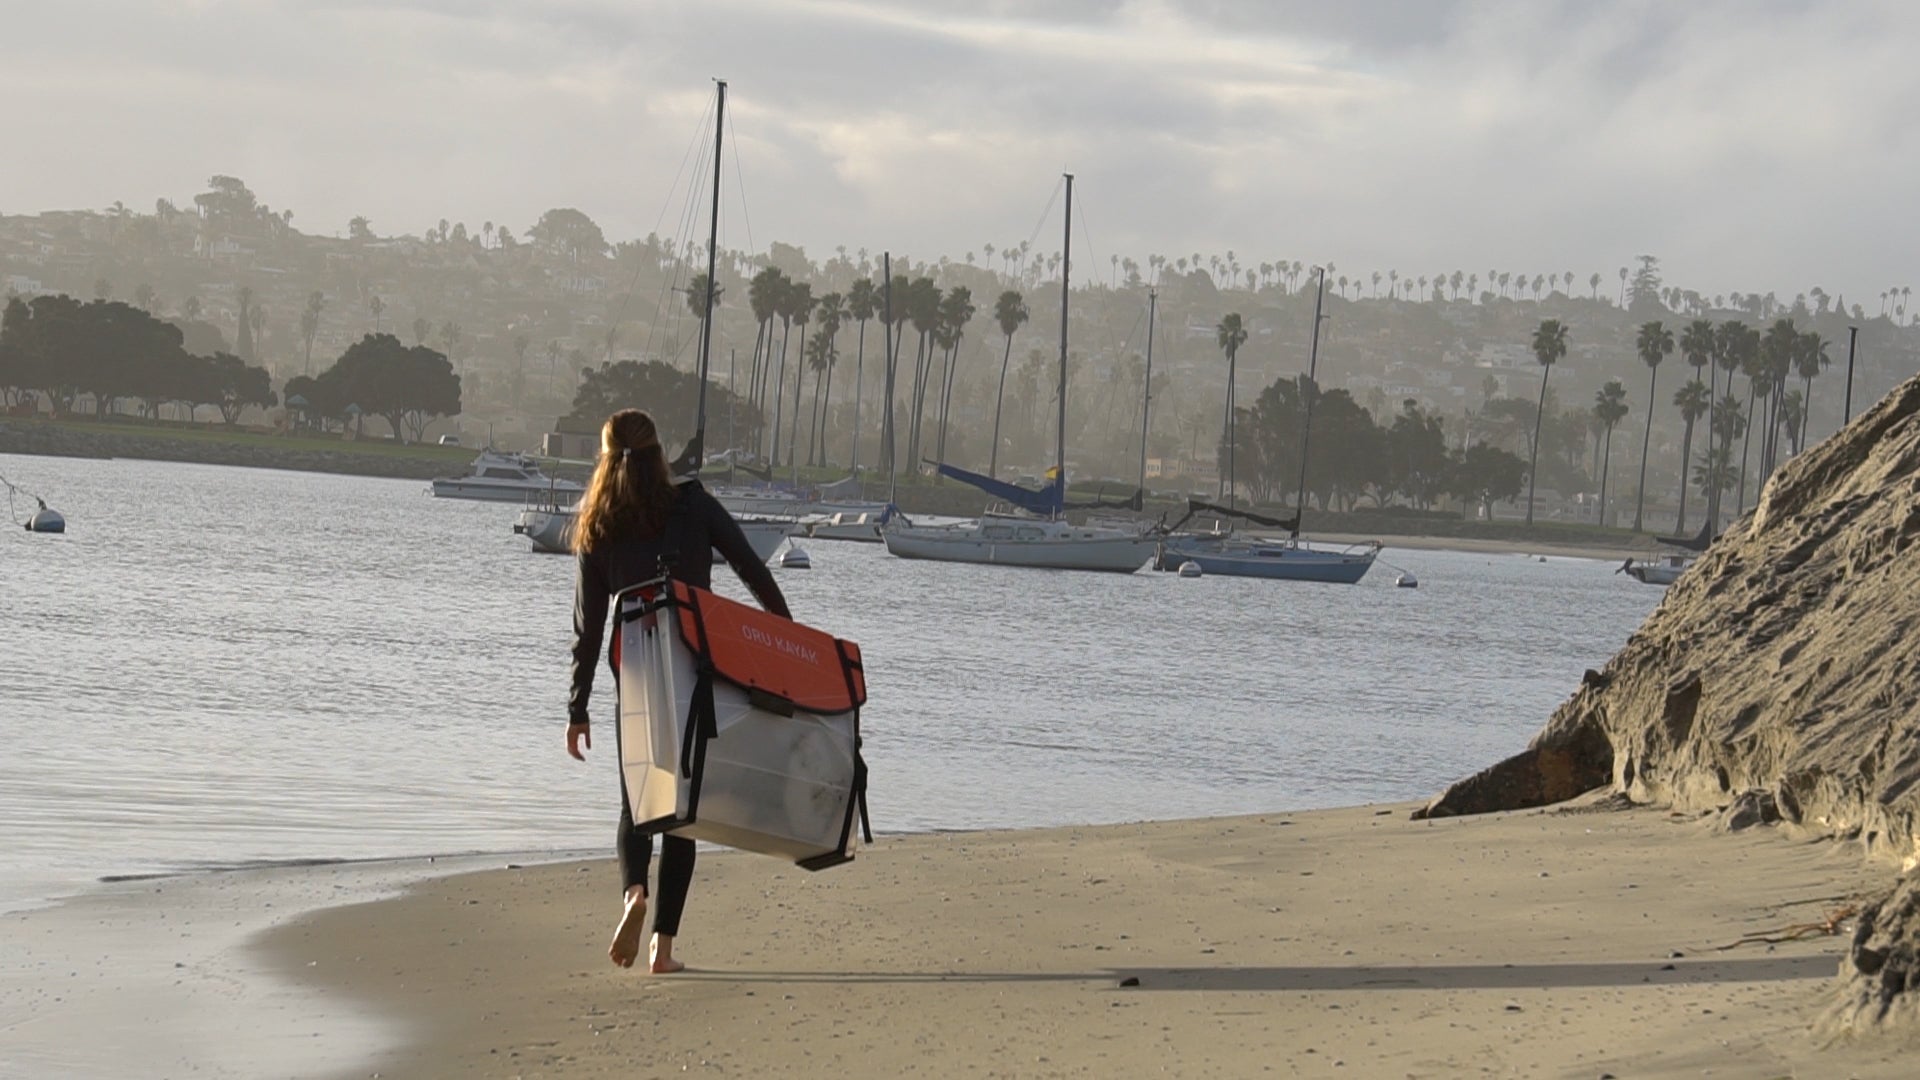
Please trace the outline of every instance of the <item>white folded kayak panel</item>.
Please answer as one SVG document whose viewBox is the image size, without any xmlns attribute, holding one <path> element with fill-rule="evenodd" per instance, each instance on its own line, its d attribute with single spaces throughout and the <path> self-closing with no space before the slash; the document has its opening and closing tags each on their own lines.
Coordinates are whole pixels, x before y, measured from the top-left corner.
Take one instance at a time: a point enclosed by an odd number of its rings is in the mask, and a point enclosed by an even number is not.
<svg viewBox="0 0 1920 1080">
<path fill-rule="evenodd" d="M 684 640 L 672 604 L 640 614 L 637 600 L 623 602 L 618 677 L 620 757 L 631 812 L 637 827 L 779 857 L 816 870 L 852 859 L 856 841 L 852 825 L 866 776 L 859 754 L 858 710 L 822 717 L 713 674 L 702 680 L 696 650 Z M 701 696 L 711 695 L 710 721 Z"/>
</svg>

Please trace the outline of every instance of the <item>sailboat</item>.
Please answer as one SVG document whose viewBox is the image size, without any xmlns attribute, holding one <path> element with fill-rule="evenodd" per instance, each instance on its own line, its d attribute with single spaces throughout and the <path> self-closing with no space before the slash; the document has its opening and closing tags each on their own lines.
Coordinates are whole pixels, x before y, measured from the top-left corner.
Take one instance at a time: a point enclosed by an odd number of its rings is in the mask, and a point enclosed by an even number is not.
<svg viewBox="0 0 1920 1080">
<path fill-rule="evenodd" d="M 1145 565 L 1157 548 L 1157 537 L 1141 530 L 1104 525 L 1073 524 L 1064 517 L 1066 510 L 1090 508 L 1066 503 L 1065 436 L 1073 175 L 1065 175 L 1065 239 L 1063 245 L 1056 460 L 1046 486 L 1036 491 L 939 462 L 938 473 L 977 487 L 1002 501 L 976 520 L 947 525 L 917 525 L 899 514 L 880 531 L 889 553 L 902 558 L 1029 567 L 1133 573 Z"/>
<path fill-rule="evenodd" d="M 1637 559 L 1629 557 L 1615 572 L 1624 573 L 1643 583 L 1664 586 L 1672 584 L 1713 542 L 1713 522 L 1710 516 L 1698 534 L 1692 537 L 1664 536 L 1655 538 L 1660 544 L 1679 549 L 1684 553 L 1667 552 L 1651 559 Z"/>
<path fill-rule="evenodd" d="M 717 268 L 717 239 L 727 83 L 722 79 L 717 84 L 714 168 L 706 283 L 706 317 L 701 320 L 698 366 L 699 385 L 695 432 L 678 458 L 668 465 L 676 485 L 696 481 L 702 466 L 708 382 Z M 535 552 L 570 553 L 573 527 L 578 508 L 550 498 L 547 503 L 523 509 L 512 531 L 528 537 Z M 741 528 L 755 554 L 765 561 L 796 528 L 794 520 L 773 518 L 740 520 Z M 722 561 L 717 551 L 713 561 Z"/>
<path fill-rule="evenodd" d="M 1304 513 L 1307 469 L 1320 321 L 1324 298 L 1325 271 L 1319 267 L 1319 280 L 1305 392 L 1298 508 L 1291 518 L 1281 519 L 1196 501 L 1190 502 L 1188 514 L 1172 526 L 1155 563 L 1162 569 L 1176 569 L 1188 562 L 1196 563 L 1204 574 L 1347 584 L 1358 583 L 1372 566 L 1382 546 L 1375 540 L 1340 548 L 1317 547 L 1300 540 L 1300 526 Z M 1179 533 L 1180 526 L 1201 512 L 1245 520 L 1253 524 L 1287 530 L 1287 538 L 1245 538 L 1229 533 Z"/>
</svg>

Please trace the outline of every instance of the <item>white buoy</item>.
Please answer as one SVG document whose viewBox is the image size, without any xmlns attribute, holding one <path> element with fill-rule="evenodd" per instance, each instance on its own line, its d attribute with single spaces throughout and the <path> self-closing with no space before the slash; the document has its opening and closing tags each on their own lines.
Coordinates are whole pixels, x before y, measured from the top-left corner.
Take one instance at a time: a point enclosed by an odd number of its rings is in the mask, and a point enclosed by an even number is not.
<svg viewBox="0 0 1920 1080">
<path fill-rule="evenodd" d="M 1410 572 L 1402 572 L 1396 579 L 1395 583 L 1397 587 L 1404 588 L 1418 588 L 1418 583 L 1417 578 Z"/>
<path fill-rule="evenodd" d="M 797 547 L 790 546 L 780 557 L 780 566 L 785 569 L 810 569 L 810 557 L 805 550 Z"/>
<path fill-rule="evenodd" d="M 1190 560 L 1181 563 L 1178 569 L 1178 576 L 1182 578 L 1198 578 L 1203 576 L 1203 569 L 1197 562 Z"/>
</svg>

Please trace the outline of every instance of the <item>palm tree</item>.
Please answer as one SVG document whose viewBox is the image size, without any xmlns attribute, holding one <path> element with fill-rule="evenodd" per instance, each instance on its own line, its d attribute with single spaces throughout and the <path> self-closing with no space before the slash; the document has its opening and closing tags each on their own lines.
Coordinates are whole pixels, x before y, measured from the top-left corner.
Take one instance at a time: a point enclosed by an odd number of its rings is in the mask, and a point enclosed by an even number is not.
<svg viewBox="0 0 1920 1080">
<path fill-rule="evenodd" d="M 939 405 L 939 429 L 936 447 L 936 457 L 945 460 L 945 442 L 959 348 L 964 336 L 965 329 L 977 310 L 971 299 L 970 289 L 956 284 L 948 293 L 941 303 L 941 321 L 947 337 L 947 356 L 941 398 Z"/>
<path fill-rule="evenodd" d="M 458 323 L 448 320 L 441 327 L 440 334 L 448 360 L 458 372 L 457 354 L 463 335 L 462 328 Z"/>
<path fill-rule="evenodd" d="M 325 305 L 325 297 L 320 291 L 311 292 L 307 304 L 300 318 L 300 332 L 304 341 L 305 355 L 303 374 L 310 374 L 312 350 L 319 326 L 320 314 Z"/>
<path fill-rule="evenodd" d="M 879 297 L 871 279 L 862 277 L 854 281 L 849 290 L 845 317 L 853 319 L 858 327 L 855 384 L 855 398 L 852 431 L 850 442 L 850 468 L 857 473 L 862 389 L 864 378 L 864 335 L 866 323 L 876 315 Z M 993 253 L 991 244 L 985 250 L 990 263 Z"/>
<path fill-rule="evenodd" d="M 376 334 L 380 332 L 381 318 L 386 306 L 385 302 L 375 293 L 368 298 L 368 309 L 374 320 L 374 330 Z"/>
<path fill-rule="evenodd" d="M 771 323 L 779 315 L 788 281 L 782 271 L 770 265 L 757 272 L 749 282 L 749 305 L 757 324 L 756 341 L 750 366 L 748 395 L 750 407 L 760 409 L 764 418 L 764 385 L 767 371 L 770 367 L 772 343 Z M 755 429 L 751 439 L 756 455 L 764 449 L 762 426 Z"/>
<path fill-rule="evenodd" d="M 1676 530 L 1676 535 L 1686 535 L 1686 512 L 1688 489 L 1688 476 L 1691 465 L 1691 442 L 1696 422 L 1710 412 L 1711 392 L 1697 377 L 1682 386 L 1676 393 L 1672 403 L 1680 409 L 1684 424 L 1682 482 Z M 1711 452 L 1711 438 L 1708 446 Z"/>
<path fill-rule="evenodd" d="M 1650 375 L 1647 417 L 1643 443 L 1636 507 L 1633 529 L 1637 532 L 1643 528 L 1644 502 L 1647 462 L 1650 445 L 1651 426 L 1656 392 L 1658 365 L 1675 349 L 1674 335 L 1657 320 L 1641 325 L 1636 344 L 1640 359 L 1649 367 Z M 1609 427 L 1608 436 L 1610 446 L 1611 431 Z"/>
<path fill-rule="evenodd" d="M 1534 501 L 1540 433 L 1548 382 L 1552 365 L 1566 356 L 1568 349 L 1568 329 L 1555 318 L 1541 321 L 1533 336 L 1531 348 L 1543 370 L 1539 401 L 1537 406 L 1535 428 L 1531 443 L 1528 488 L 1528 506 L 1525 522 L 1530 526 L 1533 522 Z"/>
<path fill-rule="evenodd" d="M 1799 432 L 1794 444 L 1796 453 L 1807 444 L 1807 420 L 1811 410 L 1811 381 L 1832 362 L 1826 354 L 1827 343 L 1816 331 L 1810 330 L 1803 335 L 1794 360 L 1796 373 L 1802 377 L 1804 386 Z"/>
<path fill-rule="evenodd" d="M 1228 362 L 1225 415 L 1223 427 L 1223 443 L 1226 450 L 1227 467 L 1221 478 L 1220 492 L 1226 496 L 1230 507 L 1233 499 L 1232 477 L 1234 472 L 1235 382 L 1237 351 L 1248 339 L 1248 332 L 1239 313 L 1228 313 L 1216 327 L 1217 343 L 1226 355 Z"/>
<path fill-rule="evenodd" d="M 784 365 L 793 322 L 793 305 L 800 286 L 782 275 L 777 281 L 774 294 L 775 312 L 782 324 L 780 352 L 777 369 L 771 359 L 763 367 L 762 377 L 771 391 L 774 407 L 766 452 L 769 467 L 777 467 L 779 463 L 779 435 L 784 397 Z M 767 398 L 763 389 L 763 403 Z"/>
<path fill-rule="evenodd" d="M 696 319 L 704 323 L 707 319 L 712 309 L 717 307 L 725 290 L 724 286 L 716 286 L 712 288 L 711 298 L 707 296 L 709 283 L 707 274 L 702 270 L 691 277 L 685 290 L 687 308 Z"/>
<path fill-rule="evenodd" d="M 1693 468 L 1694 482 L 1702 488 L 1711 505 L 1717 505 L 1720 497 L 1734 486 L 1735 471 L 1730 459 L 1731 441 L 1739 436 L 1732 426 L 1744 423 L 1739 416 L 1737 399 L 1730 393 L 1722 407 L 1717 407 L 1716 414 L 1731 419 L 1732 425 L 1723 425 L 1726 433 L 1726 443 L 1715 448 L 1713 439 L 1709 439 L 1709 451 L 1701 463 Z"/>
<path fill-rule="evenodd" d="M 1726 427 L 1715 415 L 1723 400 L 1718 380 L 1718 371 L 1724 370 L 1727 374 L 1726 398 L 1732 399 L 1732 382 L 1734 374 L 1740 367 L 1740 358 L 1747 343 L 1747 327 L 1739 320 L 1731 320 L 1715 326 L 1713 366 L 1708 369 L 1709 403 L 1709 454 Z M 1706 488 L 1709 504 L 1709 523 L 1714 531 L 1719 527 L 1719 490 Z"/>
<path fill-rule="evenodd" d="M 997 477 L 997 453 L 1000 443 L 1002 405 L 1013 336 L 1022 324 L 1028 321 L 1030 313 L 1021 293 L 1008 289 L 1000 295 L 995 304 L 995 319 L 1005 338 L 1002 368 L 996 395 L 995 416 L 988 474 Z"/>
<path fill-rule="evenodd" d="M 236 339 L 236 355 L 249 362 L 254 361 L 253 306 L 253 293 L 250 287 L 243 286 L 237 292 L 238 316 L 238 329 Z"/>
<path fill-rule="evenodd" d="M 1777 460 L 1778 432 L 1780 421 L 1778 410 L 1784 394 L 1786 380 L 1793 370 L 1795 357 L 1802 348 L 1801 336 L 1790 319 L 1779 319 L 1768 330 L 1762 344 L 1763 376 L 1767 387 L 1761 394 L 1770 401 L 1767 426 L 1762 435 L 1761 484 L 1770 477 Z"/>
<path fill-rule="evenodd" d="M 939 314 L 942 292 L 931 278 L 923 276 L 912 281 L 906 292 L 906 317 L 917 333 L 917 348 L 909 414 L 908 455 L 911 468 L 918 468 L 926 398 L 929 387 L 934 346 L 933 337 L 940 326 Z"/>
<path fill-rule="evenodd" d="M 550 398 L 553 393 L 553 376 L 556 363 L 564 353 L 559 340 L 555 339 L 549 341 L 545 351 L 549 366 L 549 376 L 547 392 Z"/>
<path fill-rule="evenodd" d="M 1752 453 L 1751 443 L 1756 426 L 1754 422 L 1756 405 L 1766 407 L 1773 388 L 1773 380 L 1769 374 L 1773 353 L 1785 343 L 1787 337 L 1780 330 L 1781 319 L 1761 339 L 1759 331 L 1752 331 L 1752 348 L 1743 347 L 1740 357 L 1741 372 L 1749 380 L 1749 397 L 1742 423 L 1744 438 L 1739 468 L 1737 511 L 1744 511 L 1745 503 L 1747 462 Z M 1765 436 L 1763 432 L 1761 456 L 1765 457 Z"/>
<path fill-rule="evenodd" d="M 792 325 L 802 330 L 803 351 L 805 347 L 805 327 L 810 321 L 816 304 L 810 283 L 795 283 L 788 292 L 788 311 Z M 805 363 L 796 363 L 796 375 L 793 413 L 787 424 L 788 438 L 787 454 L 789 464 L 794 464 L 797 444 L 798 416 L 802 390 L 802 382 L 806 369 Z M 775 442 L 778 443 L 779 421 L 779 409 L 777 400 L 776 412 Z M 783 363 L 784 359 L 784 343 L 783 339 Z"/>
<path fill-rule="evenodd" d="M 804 343 L 802 357 L 804 363 L 803 370 L 811 370 L 814 374 L 813 414 L 809 422 L 810 441 L 807 465 L 815 466 L 821 391 L 825 373 L 830 370 L 831 362 L 832 340 L 826 324 L 822 323 L 813 336 Z M 797 435 L 798 423 L 798 403 L 796 403 L 794 430 Z M 792 461 L 797 462 L 797 456 L 793 456 Z"/>
<path fill-rule="evenodd" d="M 516 402 L 520 402 L 524 393 L 524 364 L 527 351 L 531 344 L 531 340 L 525 333 L 514 333 L 511 339 L 511 345 L 515 358 L 514 381 L 514 395 Z"/>
<path fill-rule="evenodd" d="M 1802 422 L 1804 411 L 1804 399 L 1799 388 L 1786 390 L 1780 394 L 1776 407 L 1776 414 L 1779 424 L 1785 429 L 1792 455 L 1800 452 L 1799 436 L 1802 430 Z"/>
<path fill-rule="evenodd" d="M 1596 393 L 1593 417 L 1604 436 L 1604 449 L 1601 460 L 1601 476 L 1597 523 L 1603 525 L 1607 524 L 1607 486 L 1610 467 L 1611 439 L 1615 426 L 1630 412 L 1625 400 L 1626 392 L 1623 384 L 1617 380 L 1610 380 Z"/>
<path fill-rule="evenodd" d="M 876 314 L 882 321 L 884 332 L 883 410 L 880 447 L 886 463 L 886 471 L 889 476 L 897 474 L 897 428 L 894 404 L 896 395 L 899 325 L 904 318 L 903 303 L 909 287 L 905 275 L 895 275 L 887 285 Z M 1001 252 L 1006 258 L 1013 249 L 1007 248 Z"/>
<path fill-rule="evenodd" d="M 848 314 L 845 299 L 840 293 L 828 293 L 819 300 L 818 309 L 821 324 L 820 331 L 827 341 L 824 360 L 825 385 L 823 390 L 816 372 L 816 392 L 815 425 L 818 432 L 818 452 L 817 457 L 810 437 L 809 463 L 820 465 L 826 464 L 826 421 L 831 405 L 831 386 L 834 367 L 837 360 L 837 334 Z"/>
</svg>

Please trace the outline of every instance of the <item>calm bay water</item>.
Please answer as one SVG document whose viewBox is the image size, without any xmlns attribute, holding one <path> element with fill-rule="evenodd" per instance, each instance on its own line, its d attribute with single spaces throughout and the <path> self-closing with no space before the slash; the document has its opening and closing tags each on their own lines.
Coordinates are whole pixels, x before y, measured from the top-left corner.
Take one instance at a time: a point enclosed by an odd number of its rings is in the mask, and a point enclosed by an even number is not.
<svg viewBox="0 0 1920 1080">
<path fill-rule="evenodd" d="M 594 712 L 604 738 L 584 766 L 563 753 L 572 560 L 532 554 L 510 530 L 513 507 L 428 498 L 424 483 L 152 462 L 0 457 L 0 473 L 45 497 L 70 520 L 66 536 L 37 536 L 9 526 L 0 542 L 0 823 L 0 908 L 80 890 L 97 877 L 272 861 L 464 852 L 609 849 L 616 806 L 609 681 L 602 670 Z M 1146 573 L 1128 577 L 905 562 L 867 545 L 814 543 L 812 571 L 775 572 L 798 618 L 862 644 L 872 698 L 863 715 L 876 829 L 885 832 L 1160 819 L 1418 798 L 1521 747 L 1587 669 L 1605 661 L 1659 599 L 1659 591 L 1614 575 L 1609 562 L 1388 549 L 1384 557 L 1419 574 L 1420 590 L 1397 589 L 1384 566 L 1352 588 Z"/>
</svg>

